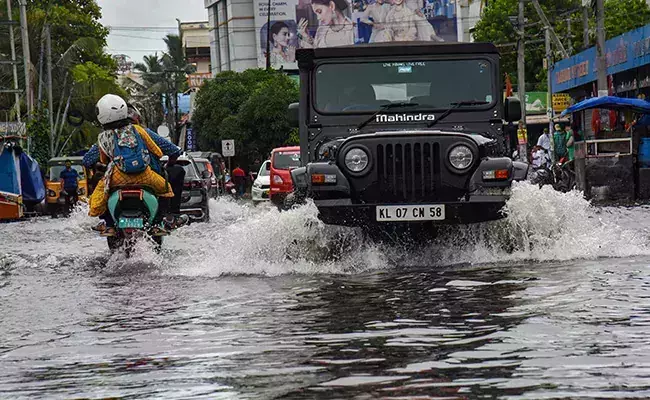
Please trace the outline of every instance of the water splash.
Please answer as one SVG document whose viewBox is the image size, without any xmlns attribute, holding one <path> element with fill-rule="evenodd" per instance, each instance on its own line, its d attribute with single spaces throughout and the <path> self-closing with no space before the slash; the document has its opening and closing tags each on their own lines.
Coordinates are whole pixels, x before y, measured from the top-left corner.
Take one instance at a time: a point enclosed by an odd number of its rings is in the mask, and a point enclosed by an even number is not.
<svg viewBox="0 0 650 400">
<path fill-rule="evenodd" d="M 0 234 L 5 239 L 0 254 L 3 265 L 28 265 L 53 269 L 57 264 L 70 263 L 78 266 L 97 265 L 111 274 L 146 272 L 194 276 L 312 274 L 351 274 L 398 266 L 442 266 L 463 263 L 473 264 L 515 262 L 528 260 L 553 261 L 650 255 L 650 235 L 648 231 L 648 208 L 594 208 L 577 192 L 563 194 L 548 188 L 523 183 L 513 186 L 513 194 L 507 205 L 508 217 L 496 222 L 466 226 L 447 226 L 430 243 L 406 249 L 396 245 L 375 244 L 367 241 L 360 230 L 324 225 L 318 218 L 318 211 L 313 203 L 282 213 L 269 204 L 255 205 L 226 198 L 210 201 L 211 223 L 192 224 L 181 228 L 165 239 L 162 250 L 158 252 L 150 242 L 139 242 L 132 257 L 128 259 L 119 253 L 109 254 L 105 240 L 89 229 L 98 221 L 88 216 L 83 204 L 67 219 L 38 218 L 34 220 L 0 225 Z"/>
</svg>

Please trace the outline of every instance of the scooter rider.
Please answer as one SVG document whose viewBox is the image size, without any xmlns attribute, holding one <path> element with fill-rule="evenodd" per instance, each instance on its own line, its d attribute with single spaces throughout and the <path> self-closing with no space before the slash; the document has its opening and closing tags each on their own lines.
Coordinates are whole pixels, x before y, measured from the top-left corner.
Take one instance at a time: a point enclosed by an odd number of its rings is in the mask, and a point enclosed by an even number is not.
<svg viewBox="0 0 650 400">
<path fill-rule="evenodd" d="M 133 185 L 142 185 L 150 187 L 159 198 L 173 197 L 173 192 L 166 179 L 152 170 L 151 165 L 151 157 L 159 159 L 163 154 L 159 146 L 155 143 L 146 130 L 138 125 L 134 125 L 128 116 L 128 107 L 125 101 L 119 96 L 108 94 L 99 100 L 96 107 L 97 118 L 105 130 L 98 135 L 99 162 L 108 166 L 103 180 L 99 182 L 89 201 L 89 216 L 104 216 L 106 220 L 106 228 L 101 236 L 115 236 L 114 222 L 107 211 L 107 205 L 108 195 L 112 186 Z M 155 235 L 167 233 L 155 226 L 151 232 Z"/>
<path fill-rule="evenodd" d="M 132 124 L 139 126 L 146 130 L 150 137 L 160 149 L 165 156 L 172 157 L 177 157 L 182 154 L 182 150 L 177 146 L 146 127 L 142 126 L 142 116 L 135 106 L 131 104 L 127 104 L 128 112 L 128 117 Z M 100 160 L 100 154 L 98 144 L 94 144 L 85 155 L 83 159 L 83 164 L 89 168 L 96 168 L 105 169 L 105 166 L 98 164 Z M 178 187 L 178 183 L 172 180 L 178 176 L 167 176 L 161 165 L 160 159 L 151 154 L 150 166 L 152 170 L 160 175 L 165 179 L 169 178 L 169 182 L 172 188 Z M 163 217 L 169 202 L 168 198 L 159 198 L 160 208 L 161 206 L 158 220 Z M 94 230 L 103 232 L 105 223 L 101 221 L 97 226 L 93 227 Z M 108 211 L 99 217 L 105 221 L 113 219 Z M 182 187 L 182 180 L 179 186 Z"/>
</svg>

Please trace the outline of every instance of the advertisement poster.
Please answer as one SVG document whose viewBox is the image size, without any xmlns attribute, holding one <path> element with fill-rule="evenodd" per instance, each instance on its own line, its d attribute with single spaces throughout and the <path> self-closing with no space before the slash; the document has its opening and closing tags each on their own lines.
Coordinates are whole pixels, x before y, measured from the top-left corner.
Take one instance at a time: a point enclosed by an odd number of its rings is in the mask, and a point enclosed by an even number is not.
<svg viewBox="0 0 650 400">
<path fill-rule="evenodd" d="M 257 30 L 258 66 L 263 69 L 266 65 L 267 36 L 270 40 L 269 55 L 272 68 L 296 69 L 295 52 L 297 48 L 311 48 L 332 47 L 368 43 L 412 41 L 457 42 L 456 0 L 269 0 L 256 0 L 255 25 Z M 271 21 L 267 22 L 270 3 Z"/>
</svg>

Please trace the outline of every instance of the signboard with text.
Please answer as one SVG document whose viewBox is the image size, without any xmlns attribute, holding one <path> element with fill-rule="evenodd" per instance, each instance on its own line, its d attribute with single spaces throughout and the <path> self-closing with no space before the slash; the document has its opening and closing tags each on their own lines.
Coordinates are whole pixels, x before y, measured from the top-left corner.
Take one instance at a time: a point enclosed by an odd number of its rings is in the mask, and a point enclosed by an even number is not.
<svg viewBox="0 0 650 400">
<path fill-rule="evenodd" d="M 189 74 L 187 79 L 188 81 L 188 86 L 191 88 L 196 88 L 201 87 L 206 80 L 208 80 L 212 79 L 212 74 L 210 73 L 195 73 L 193 74 Z"/>
<path fill-rule="evenodd" d="M 553 110 L 557 113 L 560 113 L 570 106 L 571 99 L 569 95 L 570 94 L 562 93 L 555 93 L 557 94 L 553 94 L 553 102 L 552 106 Z"/>
<path fill-rule="evenodd" d="M 650 64 L 650 24 L 611 39 L 606 42 L 607 75 L 610 75 L 645 65 Z M 562 60 L 556 63 L 552 72 L 552 87 L 554 93 L 560 92 L 595 81 L 597 77 L 596 48 L 592 47 L 567 59 Z"/>
</svg>

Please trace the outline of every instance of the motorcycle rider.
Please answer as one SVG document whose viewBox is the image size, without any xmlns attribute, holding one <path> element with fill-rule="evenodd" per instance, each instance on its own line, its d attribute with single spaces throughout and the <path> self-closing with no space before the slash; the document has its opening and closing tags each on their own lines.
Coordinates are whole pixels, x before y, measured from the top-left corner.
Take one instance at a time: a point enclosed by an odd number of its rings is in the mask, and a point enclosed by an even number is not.
<svg viewBox="0 0 650 400">
<path fill-rule="evenodd" d="M 114 220 L 107 211 L 107 204 L 110 188 L 115 186 L 134 185 L 145 185 L 153 189 L 156 195 L 162 198 L 169 198 L 174 196 L 173 191 L 165 178 L 154 172 L 151 166 L 152 157 L 159 159 L 163 154 L 161 149 L 153 140 L 146 130 L 129 119 L 127 103 L 121 97 L 111 94 L 107 94 L 100 99 L 96 106 L 97 118 L 105 130 L 99 134 L 97 143 L 100 163 L 108 165 L 103 180 L 99 182 L 89 200 L 89 216 L 104 216 L 106 223 L 106 229 L 102 232 L 102 236 L 115 236 Z M 167 233 L 160 228 L 154 227 L 152 234 L 160 235 Z"/>
<path fill-rule="evenodd" d="M 180 156 L 183 152 L 180 148 L 162 137 L 150 129 L 143 126 L 143 119 L 138 109 L 133 105 L 128 102 L 128 117 L 133 125 L 137 125 L 145 129 L 151 138 L 160 149 L 163 154 L 171 158 Z M 85 155 L 83 159 L 83 163 L 86 167 L 97 169 L 106 169 L 101 166 L 96 164 L 100 162 L 99 148 L 95 143 Z M 166 175 L 158 158 L 151 154 L 151 161 L 150 165 L 152 170 L 167 179 L 172 188 L 179 187 L 179 183 L 173 180 L 178 179 L 178 175 L 172 176 Z M 100 216 L 103 221 L 92 229 L 103 233 L 105 227 L 105 220 L 112 218 L 108 211 Z M 169 205 L 169 199 L 165 198 L 160 198 L 159 203 L 160 207 L 159 216 L 162 217 Z M 182 189 L 182 176 L 180 186 Z M 158 234 L 165 234 L 162 231 Z"/>
</svg>

